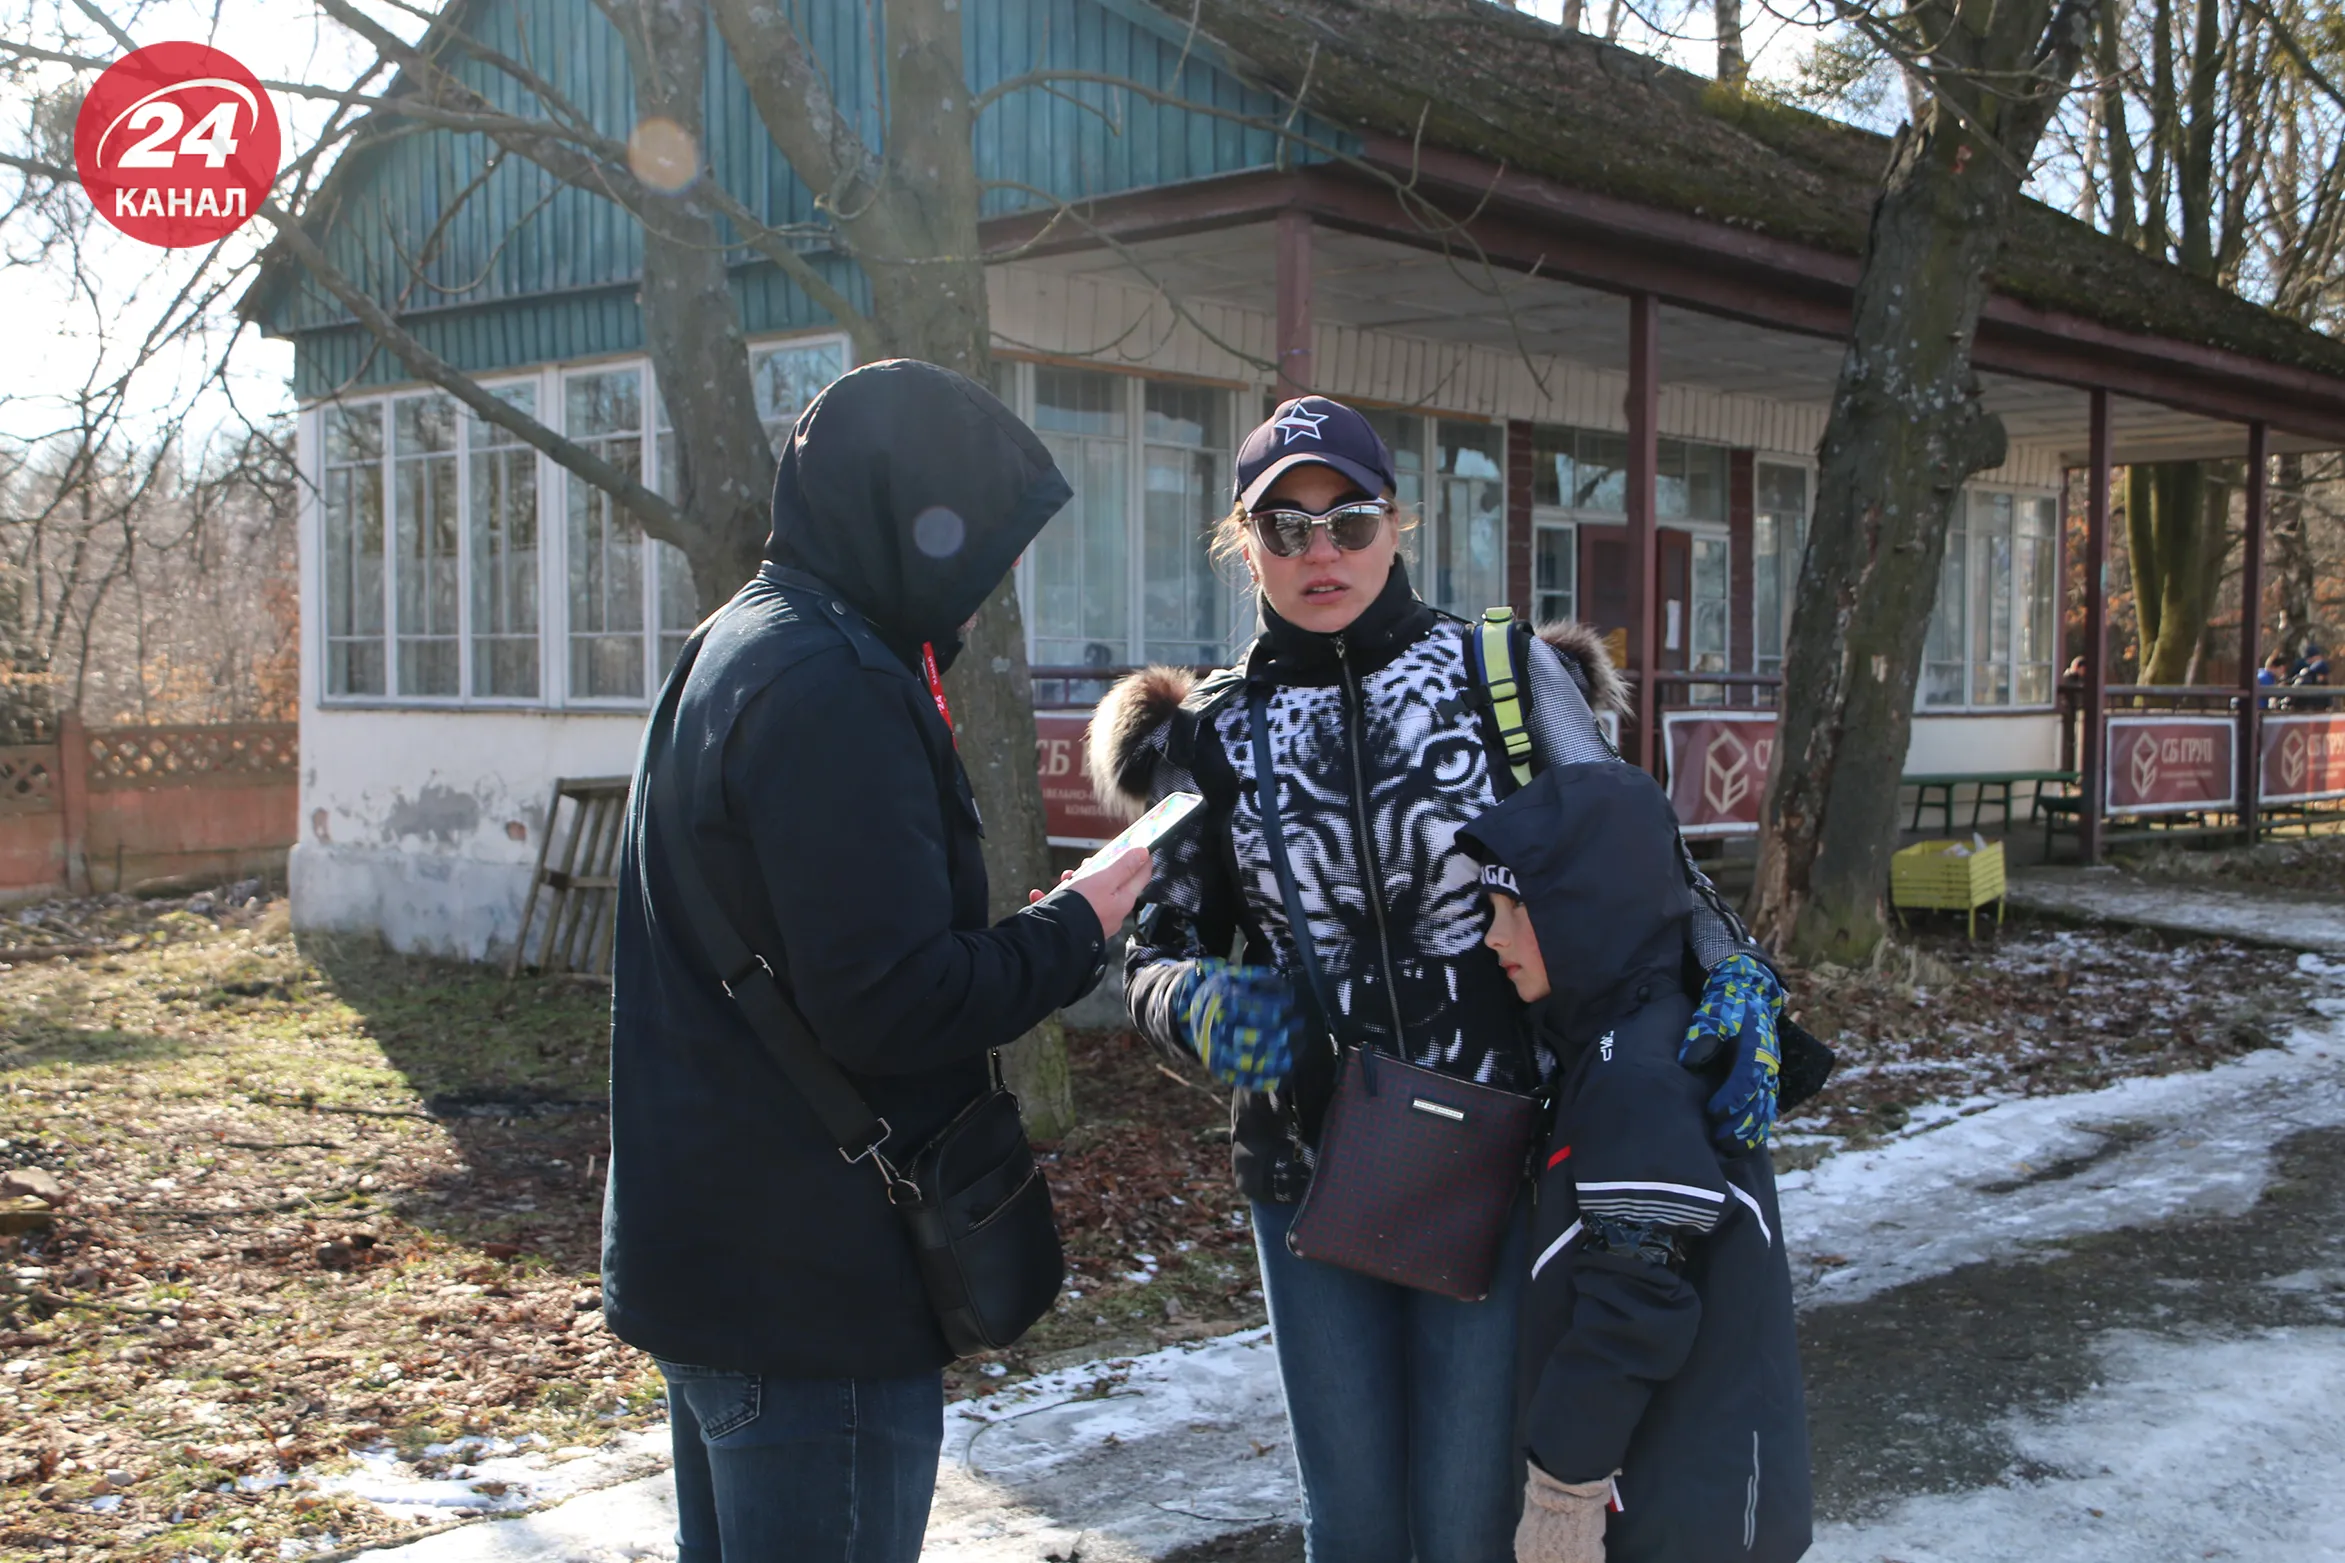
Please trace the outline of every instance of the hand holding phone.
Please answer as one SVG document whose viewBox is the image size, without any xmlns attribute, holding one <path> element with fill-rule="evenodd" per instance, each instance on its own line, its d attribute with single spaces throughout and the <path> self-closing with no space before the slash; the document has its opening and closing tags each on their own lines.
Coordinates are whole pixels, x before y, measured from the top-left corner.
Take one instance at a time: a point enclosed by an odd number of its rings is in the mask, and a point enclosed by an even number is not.
<svg viewBox="0 0 2345 1563">
<path fill-rule="evenodd" d="M 1109 860 L 1127 848 L 1138 846 L 1151 848 L 1190 820 L 1203 807 L 1204 799 L 1195 792 L 1174 792 L 1166 796 L 1087 859 L 1087 863 Z"/>
</svg>

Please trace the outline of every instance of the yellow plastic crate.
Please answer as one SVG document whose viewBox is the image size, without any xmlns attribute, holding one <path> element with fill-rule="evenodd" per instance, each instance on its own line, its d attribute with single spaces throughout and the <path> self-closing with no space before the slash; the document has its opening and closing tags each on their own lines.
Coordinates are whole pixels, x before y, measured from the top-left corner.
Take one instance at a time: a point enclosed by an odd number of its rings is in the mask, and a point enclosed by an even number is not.
<svg viewBox="0 0 2345 1563">
<path fill-rule="evenodd" d="M 2002 842 L 1981 843 L 1974 841 L 1925 841 L 1895 852 L 1891 866 L 1891 900 L 1902 921 L 1905 910 L 1958 910 L 1966 912 L 1969 934 L 1975 938 L 1976 908 L 1995 902 L 1997 923 L 2002 920 L 2006 881 L 2005 853 Z"/>
</svg>

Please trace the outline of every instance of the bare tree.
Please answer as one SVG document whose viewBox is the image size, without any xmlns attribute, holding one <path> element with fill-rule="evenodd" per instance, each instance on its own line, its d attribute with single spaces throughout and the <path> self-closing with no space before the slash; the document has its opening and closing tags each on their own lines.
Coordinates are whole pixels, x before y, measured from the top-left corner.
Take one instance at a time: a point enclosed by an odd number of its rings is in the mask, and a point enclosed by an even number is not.
<svg viewBox="0 0 2345 1563">
<path fill-rule="evenodd" d="M 1920 655 L 1935 596 L 1951 507 L 1969 475 L 2001 463 L 2007 446 L 2002 425 L 1982 404 L 1969 353 L 1995 261 L 2041 138 L 2090 44 L 2097 0 L 2024 0 L 1990 7 L 1926 0 L 1898 16 L 1860 19 L 1869 39 L 1929 88 L 1923 115 L 1899 131 L 1874 209 L 1854 298 L 1852 330 L 1822 441 L 1817 502 L 1787 641 L 1781 736 L 1764 812 L 1754 906 L 1757 929 L 1775 948 L 1801 958 L 1862 958 L 1885 936 L 1883 888 L 1897 835 L 1897 782 L 1908 745 Z"/>
</svg>

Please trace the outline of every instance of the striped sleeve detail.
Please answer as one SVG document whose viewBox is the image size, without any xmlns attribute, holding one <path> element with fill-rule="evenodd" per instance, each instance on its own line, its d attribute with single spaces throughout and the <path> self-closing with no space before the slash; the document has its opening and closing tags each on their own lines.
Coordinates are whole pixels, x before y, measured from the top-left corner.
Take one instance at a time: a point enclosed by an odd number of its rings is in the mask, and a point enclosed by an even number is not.
<svg viewBox="0 0 2345 1563">
<path fill-rule="evenodd" d="M 1729 1192 L 1750 1211 L 1768 1245 L 1772 1247 L 1772 1234 L 1758 1201 L 1738 1185 L 1729 1184 Z"/>
<path fill-rule="evenodd" d="M 1721 1218 L 1726 1197 L 1725 1193 L 1670 1181 L 1586 1181 L 1575 1185 L 1579 1208 L 1586 1215 L 1647 1225 L 1682 1227 L 1705 1233 L 1715 1227 Z"/>
</svg>

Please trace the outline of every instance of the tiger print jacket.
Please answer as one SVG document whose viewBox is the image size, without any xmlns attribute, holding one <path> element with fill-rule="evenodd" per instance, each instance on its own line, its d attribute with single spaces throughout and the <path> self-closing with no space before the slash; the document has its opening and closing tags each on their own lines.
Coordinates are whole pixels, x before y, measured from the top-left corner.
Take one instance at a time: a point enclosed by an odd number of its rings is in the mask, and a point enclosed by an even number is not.
<svg viewBox="0 0 2345 1563">
<path fill-rule="evenodd" d="M 1215 955 L 1296 971 L 1296 948 L 1254 800 L 1248 690 L 1263 687 L 1286 839 L 1337 1037 L 1503 1089 L 1533 1090 L 1553 1066 L 1525 1029 L 1512 987 L 1482 938 L 1487 921 L 1475 862 L 1455 846 L 1456 834 L 1513 788 L 1511 773 L 1492 764 L 1496 730 L 1469 655 L 1470 626 L 1419 601 L 1398 561 L 1383 592 L 1343 633 L 1302 632 L 1263 606 L 1263 631 L 1239 665 L 1197 680 L 1183 670 L 1147 669 L 1118 683 L 1092 722 L 1088 767 L 1099 796 L 1134 813 L 1174 790 L 1196 790 L 1208 803 L 1199 822 L 1162 845 L 1125 962 L 1129 1011 L 1139 1031 L 1176 1056 L 1187 1052 L 1173 999 L 1188 964 Z M 1305 1049 L 1281 1089 L 1238 1092 L 1233 1105 L 1233 1168 L 1248 1197 L 1291 1203 L 1304 1193 L 1337 1055 Z M 1614 757 L 1589 704 L 1619 701 L 1619 682 L 1593 633 L 1563 624 L 1526 646 L 1531 728 L 1540 766 Z M 1680 850 L 1698 908 L 1689 943 L 1693 975 L 1749 944 L 1741 924 Z"/>
</svg>

